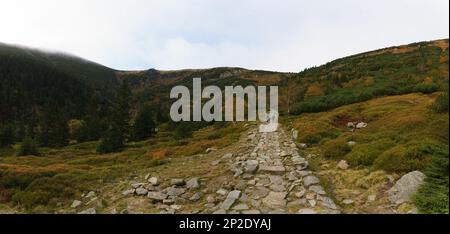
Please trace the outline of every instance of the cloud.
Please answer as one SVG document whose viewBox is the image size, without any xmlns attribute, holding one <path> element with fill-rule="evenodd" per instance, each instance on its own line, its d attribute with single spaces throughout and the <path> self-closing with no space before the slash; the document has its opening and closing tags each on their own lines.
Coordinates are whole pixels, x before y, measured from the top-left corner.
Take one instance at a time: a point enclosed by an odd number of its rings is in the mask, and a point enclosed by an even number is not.
<svg viewBox="0 0 450 234">
<path fill-rule="evenodd" d="M 162 69 L 200 68 L 220 66 L 236 66 L 254 69 L 262 69 L 284 71 L 298 71 L 306 67 L 322 64 L 331 60 L 356 53 L 389 46 L 425 40 L 448 38 L 449 32 L 449 2 L 445 0 L 388 0 L 370 1 L 344 0 L 340 1 L 326 0 L 311 1 L 301 0 L 219 0 L 215 1 L 199 0 L 184 1 L 180 0 L 132 0 L 128 1 L 112 0 L 43 0 L 39 1 L 27 0 L 0 0 L 0 41 L 53 50 L 64 51 L 98 62 L 117 69 L 147 69 L 152 67 Z"/>
</svg>

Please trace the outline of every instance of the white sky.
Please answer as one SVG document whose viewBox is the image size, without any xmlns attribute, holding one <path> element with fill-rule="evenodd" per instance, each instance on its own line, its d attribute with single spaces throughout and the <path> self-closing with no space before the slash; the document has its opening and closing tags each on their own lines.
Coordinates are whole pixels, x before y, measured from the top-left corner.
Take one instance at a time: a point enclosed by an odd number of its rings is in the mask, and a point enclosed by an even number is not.
<svg viewBox="0 0 450 234">
<path fill-rule="evenodd" d="M 443 0 L 253 0 L 79 0 L 0 0 L 0 42 L 22 45 L 56 51 L 67 52 L 114 68 L 123 70 L 156 68 L 161 69 L 204 68 L 220 66 L 236 66 L 254 69 L 297 72 L 304 68 L 325 63 L 334 59 L 374 49 L 426 40 L 449 38 L 449 0 Z"/>
</svg>

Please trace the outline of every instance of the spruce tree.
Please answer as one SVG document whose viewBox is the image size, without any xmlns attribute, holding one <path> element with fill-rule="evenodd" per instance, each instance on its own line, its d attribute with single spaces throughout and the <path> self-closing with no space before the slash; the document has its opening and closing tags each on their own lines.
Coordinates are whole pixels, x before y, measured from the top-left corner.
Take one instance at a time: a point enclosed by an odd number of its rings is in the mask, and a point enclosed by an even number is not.
<svg viewBox="0 0 450 234">
<path fill-rule="evenodd" d="M 8 124 L 4 126 L 0 126 L 0 147 L 10 146 L 10 145 L 14 144 L 15 140 L 14 128 L 12 124 Z"/>
<path fill-rule="evenodd" d="M 107 130 L 102 139 L 98 148 L 97 147 L 97 152 L 101 153 L 105 153 L 116 152 L 122 150 L 124 146 L 125 140 L 129 137 L 130 119 L 130 106 L 131 92 L 128 84 L 125 80 L 121 86 L 118 93 L 115 104 L 113 108 L 112 114 L 108 130 Z"/>
<path fill-rule="evenodd" d="M 155 124 L 152 118 L 153 118 L 152 111 L 149 107 L 143 107 L 137 114 L 133 128 L 133 138 L 138 141 L 143 140 L 152 136 L 154 132 Z"/>
</svg>

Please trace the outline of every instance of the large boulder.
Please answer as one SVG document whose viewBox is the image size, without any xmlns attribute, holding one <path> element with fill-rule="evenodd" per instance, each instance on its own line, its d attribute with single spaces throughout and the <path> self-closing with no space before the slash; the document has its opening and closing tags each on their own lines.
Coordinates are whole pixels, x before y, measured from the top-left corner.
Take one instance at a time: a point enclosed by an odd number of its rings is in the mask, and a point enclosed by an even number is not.
<svg viewBox="0 0 450 234">
<path fill-rule="evenodd" d="M 414 171 L 405 175 L 398 180 L 392 188 L 387 191 L 389 199 L 392 203 L 399 204 L 411 201 L 412 195 L 414 195 L 422 184 L 426 176 L 422 172 L 418 171 Z"/>
</svg>

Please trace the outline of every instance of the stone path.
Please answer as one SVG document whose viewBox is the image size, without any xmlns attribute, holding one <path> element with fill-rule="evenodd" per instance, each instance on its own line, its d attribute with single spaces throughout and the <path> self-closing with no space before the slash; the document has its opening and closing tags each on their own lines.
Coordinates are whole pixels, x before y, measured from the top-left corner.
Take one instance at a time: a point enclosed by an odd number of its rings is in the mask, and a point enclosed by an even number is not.
<svg viewBox="0 0 450 234">
<path fill-rule="evenodd" d="M 199 178 L 170 179 L 170 183 L 161 183 L 160 178 L 145 176 L 145 182 L 133 182 L 128 190 L 122 191 L 122 196 L 148 197 L 161 213 L 189 213 L 238 214 L 281 214 L 288 213 L 311 214 L 335 214 L 340 213 L 339 207 L 327 195 L 319 180 L 308 168 L 309 164 L 305 158 L 301 156 L 296 145 L 283 129 L 279 128 L 278 132 L 261 133 L 256 129 L 249 131 L 245 139 L 235 146 L 235 151 L 226 153 L 220 160 L 214 161 L 212 166 L 223 163 L 225 167 L 229 167 L 233 174 L 228 180 L 218 186 L 218 190 L 213 189 L 206 185 L 201 183 Z M 201 208 L 193 210 L 189 208 L 189 204 L 200 204 Z"/>
<path fill-rule="evenodd" d="M 248 133 L 248 151 L 240 154 L 231 159 L 230 165 L 236 179 L 233 186 L 234 190 L 227 193 L 225 190 L 217 192 L 226 194 L 225 200 L 215 207 L 213 213 L 219 214 L 226 213 L 241 213 L 245 214 L 274 213 L 289 213 L 312 214 L 320 213 L 333 214 L 340 213 L 339 208 L 332 199 L 328 197 L 318 178 L 308 169 L 308 162 L 300 154 L 297 147 L 290 137 L 280 128 L 277 132 L 267 133 L 259 133 L 256 129 Z"/>
</svg>

